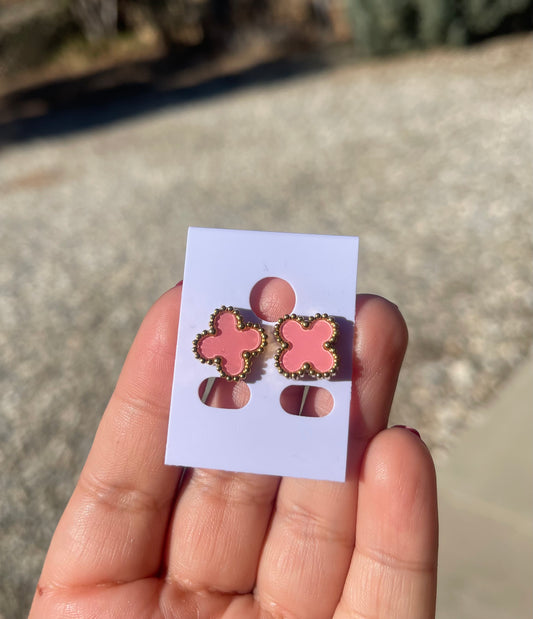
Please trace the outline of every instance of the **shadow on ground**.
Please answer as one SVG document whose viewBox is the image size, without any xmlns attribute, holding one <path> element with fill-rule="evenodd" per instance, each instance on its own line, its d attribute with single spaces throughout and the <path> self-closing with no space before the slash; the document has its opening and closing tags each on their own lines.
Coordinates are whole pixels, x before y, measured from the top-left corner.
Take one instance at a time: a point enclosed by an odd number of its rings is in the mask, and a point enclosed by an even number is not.
<svg viewBox="0 0 533 619">
<path fill-rule="evenodd" d="M 207 59 L 193 59 L 185 66 L 183 60 L 177 61 L 170 56 L 149 60 L 131 62 L 75 78 L 59 79 L 47 83 L 20 89 L 6 95 L 0 105 L 0 145 L 50 137 L 61 137 L 68 133 L 85 131 L 160 110 L 167 107 L 192 103 L 200 100 L 224 95 L 236 90 L 257 86 L 267 87 L 271 83 L 325 70 L 332 65 L 332 59 L 324 54 L 314 53 L 296 57 L 288 56 L 264 61 L 237 71 L 222 73 L 212 69 Z M 185 70 L 198 69 L 196 78 L 190 76 L 186 85 L 181 74 Z"/>
</svg>

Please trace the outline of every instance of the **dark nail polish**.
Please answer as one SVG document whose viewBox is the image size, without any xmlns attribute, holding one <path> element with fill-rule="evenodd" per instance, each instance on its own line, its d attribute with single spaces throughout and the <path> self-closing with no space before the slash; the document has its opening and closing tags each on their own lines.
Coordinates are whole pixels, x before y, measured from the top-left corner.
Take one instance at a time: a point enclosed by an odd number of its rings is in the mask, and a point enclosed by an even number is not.
<svg viewBox="0 0 533 619">
<path fill-rule="evenodd" d="M 398 424 L 392 427 L 395 428 L 400 428 L 405 429 L 409 431 L 415 435 L 419 438 L 421 438 L 421 436 L 419 432 L 415 429 L 405 425 Z"/>
</svg>

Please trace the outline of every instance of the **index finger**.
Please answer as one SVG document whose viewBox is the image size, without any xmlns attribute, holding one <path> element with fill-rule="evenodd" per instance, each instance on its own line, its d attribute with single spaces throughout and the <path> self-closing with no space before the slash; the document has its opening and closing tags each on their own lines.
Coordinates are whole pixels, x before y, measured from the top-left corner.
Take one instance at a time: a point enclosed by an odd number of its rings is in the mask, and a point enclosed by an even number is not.
<svg viewBox="0 0 533 619">
<path fill-rule="evenodd" d="M 181 468 L 164 466 L 164 456 L 182 285 L 178 284 L 159 299 L 145 317 L 126 360 L 116 387 L 99 426 L 94 442 L 76 488 L 55 532 L 41 577 L 41 588 L 50 582 L 57 586 L 91 585 L 131 581 L 153 575 L 159 570 L 167 525 Z"/>
</svg>

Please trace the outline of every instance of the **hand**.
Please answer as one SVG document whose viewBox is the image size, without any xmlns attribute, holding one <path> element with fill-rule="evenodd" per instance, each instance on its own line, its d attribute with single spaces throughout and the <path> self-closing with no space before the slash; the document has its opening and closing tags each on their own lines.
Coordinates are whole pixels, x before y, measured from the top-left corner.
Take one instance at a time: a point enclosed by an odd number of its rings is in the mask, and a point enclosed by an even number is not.
<svg viewBox="0 0 533 619">
<path fill-rule="evenodd" d="M 338 483 L 194 469 L 188 472 L 178 491 L 181 468 L 163 465 L 181 290 L 180 284 L 162 296 L 146 316 L 128 356 L 76 488 L 55 532 L 34 598 L 30 619 L 56 619 L 60 617 L 142 619 L 148 618 L 311 619 L 369 617 L 423 619 L 434 617 L 436 585 L 437 531 L 436 483 L 432 461 L 426 446 L 414 433 L 402 428 L 385 429 L 407 338 L 406 326 L 396 307 L 379 297 L 358 295 L 354 371 L 347 482 Z"/>
</svg>

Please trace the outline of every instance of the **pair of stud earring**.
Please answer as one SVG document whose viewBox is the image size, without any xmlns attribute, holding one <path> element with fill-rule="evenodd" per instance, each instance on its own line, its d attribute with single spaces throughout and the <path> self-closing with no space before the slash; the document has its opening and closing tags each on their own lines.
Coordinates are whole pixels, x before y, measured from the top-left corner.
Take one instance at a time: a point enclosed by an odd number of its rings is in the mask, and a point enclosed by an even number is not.
<svg viewBox="0 0 533 619">
<path fill-rule="evenodd" d="M 287 378 L 296 379 L 306 374 L 318 378 L 329 378 L 336 373 L 339 361 L 334 345 L 338 331 L 337 323 L 327 314 L 315 314 L 312 318 L 288 314 L 278 320 L 274 329 L 274 336 L 280 346 L 275 355 L 275 365 L 279 372 Z M 208 329 L 197 335 L 193 342 L 193 354 L 203 363 L 214 364 L 221 375 L 228 380 L 244 379 L 250 370 L 253 359 L 265 350 L 267 339 L 265 331 L 258 323 L 244 322 L 238 310 L 232 307 L 221 306 L 211 316 Z"/>
</svg>

